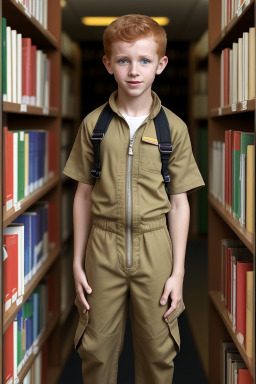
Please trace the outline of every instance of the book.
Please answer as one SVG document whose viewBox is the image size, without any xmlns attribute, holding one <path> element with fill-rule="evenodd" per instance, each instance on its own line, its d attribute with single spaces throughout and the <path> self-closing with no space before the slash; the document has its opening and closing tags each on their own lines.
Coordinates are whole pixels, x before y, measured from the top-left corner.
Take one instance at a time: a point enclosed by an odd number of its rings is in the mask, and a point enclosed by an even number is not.
<svg viewBox="0 0 256 384">
<path fill-rule="evenodd" d="M 248 95 L 248 100 L 256 98 L 255 97 L 255 27 L 251 27 L 253 28 L 249 28 L 249 66 L 248 70 L 249 74 Z"/>
<path fill-rule="evenodd" d="M 246 230 L 251 233 L 254 233 L 254 211 L 255 209 L 254 196 L 255 190 L 254 192 L 255 178 L 255 149 L 254 145 L 248 145 L 247 148 L 247 152 L 246 173 Z"/>
<path fill-rule="evenodd" d="M 247 356 L 251 358 L 253 357 L 253 271 L 247 271 L 246 274 L 246 340 L 245 347 Z"/>
<path fill-rule="evenodd" d="M 253 270 L 253 262 L 243 261 L 237 261 L 237 305 L 236 303 L 237 309 L 236 327 L 237 333 L 237 338 L 241 344 L 246 344 L 246 272 Z"/>
</svg>

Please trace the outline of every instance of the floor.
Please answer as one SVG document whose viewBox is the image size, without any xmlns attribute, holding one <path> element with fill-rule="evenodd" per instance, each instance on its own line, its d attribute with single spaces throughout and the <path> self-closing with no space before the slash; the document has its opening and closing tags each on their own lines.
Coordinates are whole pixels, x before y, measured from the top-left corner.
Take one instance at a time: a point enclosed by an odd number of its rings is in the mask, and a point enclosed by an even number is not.
<svg viewBox="0 0 256 384">
<path fill-rule="evenodd" d="M 208 383 L 202 363 L 202 356 L 200 357 L 197 351 L 196 344 L 199 349 L 207 345 L 207 340 L 202 343 L 195 343 L 195 339 L 197 342 L 197 332 L 201 327 L 203 331 L 203 339 L 206 339 L 207 326 L 203 323 L 208 320 L 206 314 L 207 308 L 200 301 L 199 305 L 203 314 L 196 326 L 193 326 L 193 320 L 197 319 L 198 315 L 198 310 L 193 316 L 193 306 L 188 304 L 198 302 L 198 295 L 199 289 L 198 282 L 201 274 L 201 280 L 202 284 L 201 289 L 205 290 L 202 296 L 204 301 L 207 297 L 207 245 L 205 241 L 191 240 L 188 243 L 186 257 L 184 289 L 184 301 L 187 309 L 179 316 L 179 324 L 181 339 L 181 351 L 176 357 L 174 361 L 175 366 L 173 384 L 206 384 Z M 129 312 L 128 310 L 124 348 L 119 360 L 118 379 L 117 384 L 134 384 L 134 366 L 131 331 L 129 319 Z M 81 373 L 81 361 L 79 355 L 74 351 L 72 351 L 58 384 L 71 384 L 69 383 L 83 384 Z M 192 327 L 195 336 L 193 337 L 191 331 Z"/>
</svg>

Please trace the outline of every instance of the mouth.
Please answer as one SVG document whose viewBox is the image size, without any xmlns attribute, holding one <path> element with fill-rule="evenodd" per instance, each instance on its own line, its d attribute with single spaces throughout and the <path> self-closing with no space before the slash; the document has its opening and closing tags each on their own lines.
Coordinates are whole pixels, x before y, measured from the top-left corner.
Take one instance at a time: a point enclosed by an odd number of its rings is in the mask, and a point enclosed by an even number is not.
<svg viewBox="0 0 256 384">
<path fill-rule="evenodd" d="M 141 82 L 139 81 L 127 81 L 128 84 L 132 86 L 137 86 L 141 84 Z"/>
</svg>

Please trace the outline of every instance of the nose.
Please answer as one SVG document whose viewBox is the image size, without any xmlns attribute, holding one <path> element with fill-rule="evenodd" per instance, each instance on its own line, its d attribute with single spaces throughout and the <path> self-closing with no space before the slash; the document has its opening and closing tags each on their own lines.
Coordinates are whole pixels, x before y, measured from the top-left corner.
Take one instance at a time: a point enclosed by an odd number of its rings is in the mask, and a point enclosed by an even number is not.
<svg viewBox="0 0 256 384">
<path fill-rule="evenodd" d="M 130 66 L 129 67 L 129 75 L 134 77 L 138 75 L 138 73 L 137 66 L 135 62 L 131 62 Z"/>
</svg>

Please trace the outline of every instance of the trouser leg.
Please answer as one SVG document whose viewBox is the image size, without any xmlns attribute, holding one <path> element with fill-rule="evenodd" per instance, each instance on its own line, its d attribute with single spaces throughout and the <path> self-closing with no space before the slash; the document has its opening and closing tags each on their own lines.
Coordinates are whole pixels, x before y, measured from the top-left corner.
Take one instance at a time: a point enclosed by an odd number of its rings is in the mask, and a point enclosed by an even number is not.
<svg viewBox="0 0 256 384">
<path fill-rule="evenodd" d="M 86 296 L 91 309 L 87 313 L 88 319 L 87 323 L 80 310 L 80 324 L 78 325 L 75 342 L 77 346 L 76 348 L 82 360 L 82 371 L 84 384 L 116 384 L 118 365 L 118 360 L 122 350 L 126 317 L 127 297 L 128 290 L 126 277 L 123 271 L 120 269 L 118 259 L 116 255 L 116 234 L 97 227 L 93 225 L 87 246 L 85 262 L 85 270 L 89 285 L 92 287 L 92 294 Z"/>
<path fill-rule="evenodd" d="M 164 307 L 160 305 L 160 299 L 164 290 L 165 281 L 170 277 L 172 270 L 172 261 L 171 246 L 168 233 L 164 227 L 156 230 L 140 234 L 140 264 L 136 272 L 132 273 L 130 277 L 130 308 L 135 360 L 135 384 L 171 384 L 174 371 L 174 365 L 173 360 L 179 351 L 180 347 L 180 338 L 177 318 L 173 317 L 170 324 L 165 321 L 163 316 L 171 303 L 167 303 Z"/>
</svg>

